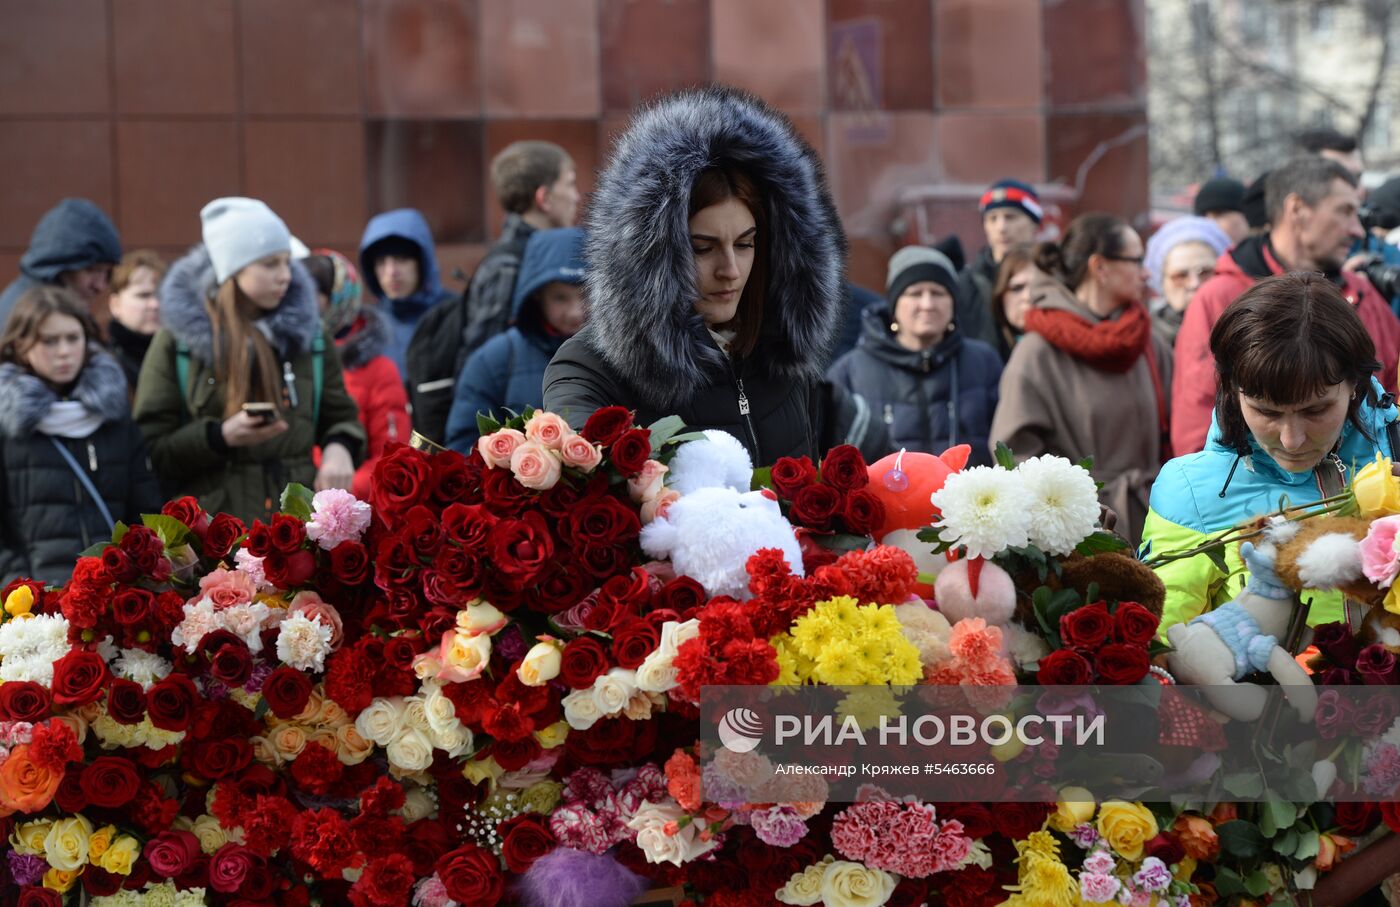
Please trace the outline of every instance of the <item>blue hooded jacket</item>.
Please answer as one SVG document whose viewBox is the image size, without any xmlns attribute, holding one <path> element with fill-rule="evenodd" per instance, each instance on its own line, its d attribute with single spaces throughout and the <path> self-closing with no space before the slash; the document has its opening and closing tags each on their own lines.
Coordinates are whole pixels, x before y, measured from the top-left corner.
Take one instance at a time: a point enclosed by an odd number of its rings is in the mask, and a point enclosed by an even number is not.
<svg viewBox="0 0 1400 907">
<path fill-rule="evenodd" d="M 28 249 L 20 262 L 21 275 L 12 282 L 0 297 L 0 326 L 6 320 L 15 302 L 26 291 L 37 284 L 56 284 L 61 274 L 105 262 L 114 264 L 120 261 L 122 253 L 118 232 L 106 214 L 93 202 L 80 198 L 66 198 L 43 215 L 36 225 Z"/>
<path fill-rule="evenodd" d="M 454 295 L 441 284 L 434 243 L 427 220 L 417 209 L 401 208 L 378 214 L 368 222 L 361 240 L 359 252 L 361 274 L 367 288 L 376 296 L 391 325 L 391 339 L 386 353 L 395 361 L 401 375 L 408 375 L 405 357 L 408 345 L 418 323 L 429 308 Z M 392 237 L 405 240 L 417 247 L 420 279 L 418 289 L 411 296 L 395 300 L 386 299 L 374 271 L 372 257 L 367 254 L 375 244 Z"/>
<path fill-rule="evenodd" d="M 519 413 L 528 405 L 539 409 L 543 404 L 543 377 L 547 365 L 567 337 L 546 330 L 539 306 L 531 297 L 549 283 L 558 282 L 583 285 L 586 274 L 584 251 L 585 231 L 579 227 L 538 231 L 529 237 L 512 299 L 512 327 L 489 340 L 469 357 L 459 375 L 447 427 L 447 446 L 467 454 L 479 438 L 476 419 L 478 412 L 500 415 L 503 407 Z"/>
</svg>

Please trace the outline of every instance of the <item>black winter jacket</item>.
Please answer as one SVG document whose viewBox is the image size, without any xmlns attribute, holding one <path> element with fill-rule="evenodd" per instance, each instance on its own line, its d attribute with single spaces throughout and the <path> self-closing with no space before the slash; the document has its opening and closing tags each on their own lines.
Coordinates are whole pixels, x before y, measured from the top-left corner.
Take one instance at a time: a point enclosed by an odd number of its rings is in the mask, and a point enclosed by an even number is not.
<svg viewBox="0 0 1400 907">
<path fill-rule="evenodd" d="M 92 498 L 47 435 L 39 433 L 37 426 L 60 396 L 41 379 L 11 363 L 0 365 L 0 515 L 0 586 L 21 575 L 59 586 L 71 576 L 78 554 L 95 543 L 111 538 L 111 531 Z M 119 364 L 111 355 L 95 347 L 69 398 L 80 401 L 104 418 L 99 428 L 86 438 L 57 438 L 85 471 L 116 521 L 138 522 L 142 513 L 159 513 L 163 500 L 150 466 L 142 436 L 129 415 L 126 384 Z"/>
<path fill-rule="evenodd" d="M 979 340 L 1001 350 L 1003 362 L 1009 355 L 1009 348 L 1001 337 L 993 311 L 993 293 L 999 265 L 993 259 L 990 247 L 984 247 L 960 275 L 955 314 L 955 322 L 959 331 L 966 337 Z"/>
<path fill-rule="evenodd" d="M 544 406 L 579 425 L 601 405 L 620 404 L 636 409 L 641 422 L 677 413 L 694 429 L 724 428 L 746 445 L 758 466 L 786 455 L 820 456 L 822 425 L 819 386 L 833 335 L 840 324 L 844 292 L 845 238 L 818 159 L 785 118 L 752 96 L 727 88 L 715 87 L 672 95 L 641 110 L 623 136 L 591 199 L 587 229 L 589 319 L 583 330 L 559 349 L 544 376 Z M 694 258 L 690 249 L 688 209 L 691 188 L 702 169 L 727 162 L 742 167 L 757 185 L 769 217 L 761 242 L 769 243 L 762 332 L 753 355 L 732 363 L 713 340 L 694 307 L 697 296 Z"/>
<path fill-rule="evenodd" d="M 938 454 L 955 444 L 972 444 L 974 464 L 989 464 L 988 433 L 997 404 L 1002 362 L 994 349 L 955 330 L 933 348 L 919 353 L 901 346 L 889 328 L 892 319 L 887 304 L 868 307 L 863 316 L 863 332 L 857 348 L 840 358 L 829 371 L 829 380 L 864 398 L 871 406 L 877 419 L 882 419 L 896 448 Z"/>
</svg>

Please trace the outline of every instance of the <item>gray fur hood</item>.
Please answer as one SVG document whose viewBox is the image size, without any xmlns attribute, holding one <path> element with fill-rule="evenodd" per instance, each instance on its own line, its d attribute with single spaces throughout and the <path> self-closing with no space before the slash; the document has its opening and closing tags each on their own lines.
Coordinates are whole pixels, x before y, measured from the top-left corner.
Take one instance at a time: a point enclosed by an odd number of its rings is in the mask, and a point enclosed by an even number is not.
<svg viewBox="0 0 1400 907">
<path fill-rule="evenodd" d="M 363 323 L 353 333 L 335 340 L 343 368 L 348 371 L 359 369 L 378 356 L 385 354 L 391 338 L 387 317 L 377 305 L 361 306 L 359 320 L 363 318 Z"/>
<path fill-rule="evenodd" d="M 11 439 L 22 438 L 32 433 L 59 397 L 49 385 L 27 370 L 13 363 L 0 364 L 0 436 Z M 88 359 L 69 398 L 81 402 L 87 409 L 100 415 L 105 423 L 120 421 L 130 413 L 126 379 L 121 366 L 111 354 L 95 344 L 89 344 Z"/>
<path fill-rule="evenodd" d="M 218 289 L 212 261 L 206 248 L 200 244 L 174 263 L 161 284 L 159 291 L 162 325 L 189 349 L 192 356 L 207 364 L 213 362 L 211 321 L 205 303 Z M 299 261 L 291 262 L 292 276 L 290 286 L 278 307 L 254 322 L 281 356 L 290 358 L 310 348 L 314 339 L 322 330 L 314 281 Z"/>
<path fill-rule="evenodd" d="M 846 240 L 817 155 L 797 133 L 787 118 L 753 96 L 731 88 L 714 87 L 668 95 L 638 112 L 619 141 L 590 201 L 587 230 L 589 320 L 579 337 L 655 407 L 671 410 L 722 375 L 725 362 L 694 309 L 697 292 L 688 225 L 688 200 L 695 179 L 703 169 L 726 162 L 738 165 L 759 184 L 768 212 L 769 273 L 759 360 L 775 378 L 809 381 L 820 379 L 842 306 Z"/>
</svg>

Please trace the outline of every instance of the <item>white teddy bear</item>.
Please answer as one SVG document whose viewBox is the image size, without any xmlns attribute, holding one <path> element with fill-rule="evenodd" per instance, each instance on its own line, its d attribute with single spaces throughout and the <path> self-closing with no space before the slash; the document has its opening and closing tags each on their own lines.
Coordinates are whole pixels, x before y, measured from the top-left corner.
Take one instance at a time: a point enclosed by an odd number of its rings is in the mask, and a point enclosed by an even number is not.
<svg viewBox="0 0 1400 907">
<path fill-rule="evenodd" d="M 780 549 L 795 575 L 803 575 L 801 549 L 794 532 L 771 493 L 749 490 L 752 480 L 752 464 L 746 449 L 732 436 L 719 430 L 706 430 L 704 439 L 681 444 L 669 464 L 667 485 L 683 494 L 665 514 L 643 528 L 640 543 L 649 556 L 670 560 L 677 574 L 695 578 L 711 596 L 727 595 L 740 599 L 749 599 L 747 560 L 762 548 Z"/>
</svg>

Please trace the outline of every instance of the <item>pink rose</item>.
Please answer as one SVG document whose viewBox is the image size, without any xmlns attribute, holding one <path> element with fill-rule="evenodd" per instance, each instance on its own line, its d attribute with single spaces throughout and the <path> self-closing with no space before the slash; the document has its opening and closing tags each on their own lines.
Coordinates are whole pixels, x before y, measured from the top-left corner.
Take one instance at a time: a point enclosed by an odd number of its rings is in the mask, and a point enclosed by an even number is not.
<svg viewBox="0 0 1400 907">
<path fill-rule="evenodd" d="M 489 435 L 482 436 L 478 441 L 478 450 L 487 464 L 494 468 L 502 469 L 509 468 L 514 451 L 527 440 L 520 431 L 513 429 L 502 429 Z"/>
<path fill-rule="evenodd" d="M 200 854 L 200 845 L 196 836 L 189 831 L 177 830 L 167 830 L 150 839 L 145 845 L 144 854 L 154 874 L 164 878 L 171 878 L 184 872 Z"/>
<path fill-rule="evenodd" d="M 509 466 L 515 477 L 524 487 L 540 491 L 545 491 L 553 487 L 560 478 L 562 464 L 558 453 L 534 441 L 526 441 L 515 448 L 511 456 Z"/>
<path fill-rule="evenodd" d="M 637 504 L 641 504 L 656 497 L 661 490 L 663 477 L 668 471 L 668 467 L 655 460 L 648 459 L 639 474 L 628 480 L 628 490 L 631 500 Z"/>
<path fill-rule="evenodd" d="M 536 442 L 551 450 L 557 451 L 561 450 L 565 441 L 572 432 L 566 421 L 554 413 L 536 411 L 525 425 L 525 436 L 527 440 Z"/>
<path fill-rule="evenodd" d="M 254 580 L 247 573 L 219 568 L 200 579 L 201 595 L 209 598 L 217 611 L 240 605 L 252 604 L 258 589 Z"/>
<path fill-rule="evenodd" d="M 562 450 L 562 457 L 564 464 L 585 473 L 590 473 L 600 464 L 602 457 L 601 448 L 580 435 L 573 434 L 564 439 Z"/>
<path fill-rule="evenodd" d="M 301 613 L 309 620 L 319 617 L 322 624 L 332 629 L 330 645 L 332 650 L 338 649 L 343 641 L 343 622 L 336 608 L 322 599 L 319 594 L 313 591 L 302 591 L 294 594 L 289 607 L 289 613 Z"/>
<path fill-rule="evenodd" d="M 652 522 L 656 519 L 666 517 L 672 504 L 681 498 L 681 494 L 673 488 L 663 488 L 654 498 L 642 504 L 640 512 L 640 520 L 644 525 Z"/>
<path fill-rule="evenodd" d="M 254 864 L 262 861 L 253 852 L 241 845 L 230 842 L 222 846 L 211 858 L 209 868 L 210 887 L 219 892 L 226 893 L 235 893 L 241 888 L 246 877 L 253 868 Z"/>
<path fill-rule="evenodd" d="M 1397 535 L 1400 531 L 1400 517 L 1390 516 L 1373 521 L 1366 536 L 1360 543 L 1360 549 L 1364 574 L 1371 581 L 1383 587 L 1391 585 L 1400 573 L 1400 552 L 1396 548 Z"/>
</svg>

